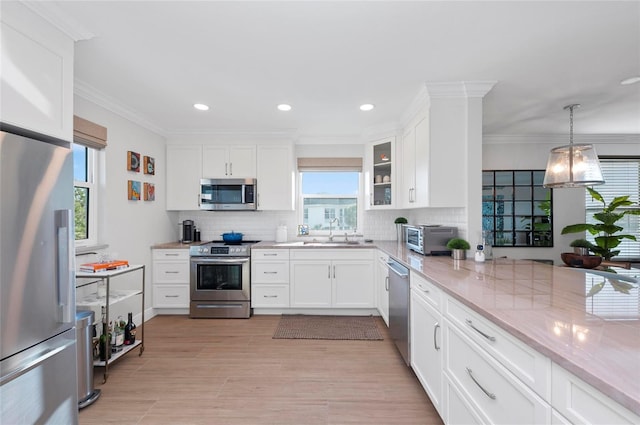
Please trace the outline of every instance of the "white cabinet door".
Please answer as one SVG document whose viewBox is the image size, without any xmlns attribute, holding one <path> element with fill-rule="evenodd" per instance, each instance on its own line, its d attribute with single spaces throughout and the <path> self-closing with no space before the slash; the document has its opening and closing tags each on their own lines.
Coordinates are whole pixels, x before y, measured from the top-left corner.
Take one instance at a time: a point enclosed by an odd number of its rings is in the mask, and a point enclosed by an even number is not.
<svg viewBox="0 0 640 425">
<path fill-rule="evenodd" d="M 415 201 L 415 188 L 416 184 L 415 175 L 415 129 L 411 126 L 405 130 L 402 139 L 402 176 L 401 183 L 402 185 L 399 192 L 400 197 L 401 207 L 406 208 L 412 208 Z"/>
<path fill-rule="evenodd" d="M 335 260 L 332 263 L 332 276 L 333 280 L 332 289 L 332 306 L 339 308 L 375 308 L 374 275 L 371 261 Z"/>
<path fill-rule="evenodd" d="M 256 175 L 256 149 L 255 145 L 234 146 L 222 145 L 204 145 L 203 148 L 202 162 L 203 178 L 254 178 Z"/>
<path fill-rule="evenodd" d="M 200 181 L 202 174 L 202 145 L 167 145 L 166 189 L 167 199 L 166 210 L 199 210 L 200 188 Z"/>
<path fill-rule="evenodd" d="M 290 262 L 290 301 L 291 307 L 307 307 L 318 308 L 331 307 L 332 303 L 332 265 L 330 261 L 309 261 L 298 260 Z"/>
<path fill-rule="evenodd" d="M 294 208 L 294 170 L 292 149 L 290 145 L 266 146 L 258 146 L 257 155 L 257 179 L 258 209 L 263 211 L 268 210 L 285 210 L 292 211 Z"/>
<path fill-rule="evenodd" d="M 388 209 L 394 207 L 395 192 L 399 186 L 396 180 L 398 159 L 396 155 L 395 138 L 392 137 L 369 143 L 365 149 L 365 167 L 364 171 L 365 181 L 365 209 Z"/>
<path fill-rule="evenodd" d="M 413 160 L 415 161 L 414 169 L 415 175 L 415 188 L 413 196 L 413 202 L 412 207 L 425 207 L 429 206 L 429 190 L 430 186 L 429 175 L 430 168 L 429 165 L 430 161 L 429 154 L 429 121 L 427 117 L 422 117 L 415 125 L 414 129 L 415 133 L 414 143 L 415 147 Z M 440 176 L 444 179 L 446 176 Z"/>
<path fill-rule="evenodd" d="M 0 26 L 0 121 L 20 127 L 66 140 L 71 141 L 73 137 L 73 74 L 74 44 L 73 40 L 19 2 L 2 2 L 2 10 Z"/>
<path fill-rule="evenodd" d="M 442 317 L 439 311 L 429 304 L 417 289 L 412 288 L 410 299 L 411 365 L 416 375 L 438 411 L 442 416 L 442 386 L 443 382 L 442 363 Z"/>
<path fill-rule="evenodd" d="M 228 170 L 229 166 L 228 151 L 228 146 L 208 145 L 202 146 L 202 178 L 224 178 L 229 177 Z"/>
<path fill-rule="evenodd" d="M 154 249 L 152 255 L 153 260 L 152 271 L 152 296 L 154 308 L 188 308 L 190 299 L 189 292 L 189 253 L 188 249 Z"/>
<path fill-rule="evenodd" d="M 389 273 L 387 263 L 389 257 L 381 251 L 377 251 L 376 270 L 377 303 L 378 311 L 388 327 L 389 324 Z"/>
</svg>

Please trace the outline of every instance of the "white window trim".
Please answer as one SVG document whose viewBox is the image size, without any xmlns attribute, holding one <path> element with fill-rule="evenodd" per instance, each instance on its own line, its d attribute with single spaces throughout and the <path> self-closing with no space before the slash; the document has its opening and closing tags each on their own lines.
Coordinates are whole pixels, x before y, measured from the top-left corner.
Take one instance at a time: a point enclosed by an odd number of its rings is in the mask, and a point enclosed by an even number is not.
<svg viewBox="0 0 640 425">
<path fill-rule="evenodd" d="M 351 171 L 359 173 L 358 180 L 357 210 L 357 220 L 358 226 L 355 230 L 357 235 L 361 235 L 364 227 L 363 218 L 364 220 L 364 206 L 363 175 L 362 171 L 356 170 L 338 170 L 341 171 Z M 302 187 L 302 173 L 305 171 L 298 171 L 296 178 L 297 195 L 298 209 L 298 220 L 300 224 L 304 223 L 304 215 Z M 319 230 L 309 229 L 309 236 L 329 236 L 329 230 Z M 318 196 L 310 195 L 309 198 L 313 197 L 322 198 L 322 196 Z M 351 197 L 349 196 L 337 195 L 333 197 Z M 353 235 L 352 231 L 349 235 Z"/>
<path fill-rule="evenodd" d="M 78 181 L 74 180 L 74 186 L 89 188 L 89 200 L 88 227 L 89 231 L 88 238 L 74 241 L 76 248 L 84 248 L 93 247 L 98 245 L 98 223 L 99 197 L 97 179 L 99 175 L 98 162 L 99 151 L 93 148 L 84 145 L 80 143 L 81 146 L 87 147 L 87 178 L 88 182 Z"/>
</svg>

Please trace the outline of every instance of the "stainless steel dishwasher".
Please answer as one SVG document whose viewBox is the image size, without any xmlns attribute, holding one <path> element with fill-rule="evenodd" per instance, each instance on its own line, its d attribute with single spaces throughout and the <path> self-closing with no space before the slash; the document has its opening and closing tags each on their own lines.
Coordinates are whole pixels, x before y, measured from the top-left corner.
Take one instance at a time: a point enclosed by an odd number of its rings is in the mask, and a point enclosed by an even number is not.
<svg viewBox="0 0 640 425">
<path fill-rule="evenodd" d="M 387 264 L 390 272 L 389 277 L 389 329 L 391 337 L 408 367 L 410 365 L 409 334 L 409 308 L 410 292 L 409 269 L 400 263 L 390 258 Z"/>
</svg>

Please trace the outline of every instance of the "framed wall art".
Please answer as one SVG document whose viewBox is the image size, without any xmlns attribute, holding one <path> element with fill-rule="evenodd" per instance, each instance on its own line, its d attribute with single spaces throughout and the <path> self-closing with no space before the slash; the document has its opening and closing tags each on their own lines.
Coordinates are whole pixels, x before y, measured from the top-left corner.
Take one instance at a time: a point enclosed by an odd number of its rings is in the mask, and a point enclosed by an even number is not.
<svg viewBox="0 0 640 425">
<path fill-rule="evenodd" d="M 140 154 L 136 152 L 131 151 L 127 151 L 127 170 L 137 172 L 141 171 L 140 170 Z"/>
<path fill-rule="evenodd" d="M 153 175 L 155 174 L 155 159 L 153 158 L 148 156 L 144 156 L 143 159 L 143 170 L 144 174 Z"/>
<path fill-rule="evenodd" d="M 141 198 L 141 183 L 138 181 L 128 180 L 128 199 L 131 200 L 140 200 Z"/>
<path fill-rule="evenodd" d="M 144 199 L 144 201 L 154 201 L 155 199 L 155 186 L 153 183 L 149 183 L 145 182 L 143 186 L 144 189 L 143 193 Z"/>
</svg>

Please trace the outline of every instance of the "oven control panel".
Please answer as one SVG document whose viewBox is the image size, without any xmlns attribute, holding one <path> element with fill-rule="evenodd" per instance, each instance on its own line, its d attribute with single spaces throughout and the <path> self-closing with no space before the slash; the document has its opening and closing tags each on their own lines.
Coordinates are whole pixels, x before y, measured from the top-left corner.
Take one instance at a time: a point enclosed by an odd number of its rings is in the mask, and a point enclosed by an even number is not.
<svg viewBox="0 0 640 425">
<path fill-rule="evenodd" d="M 208 246 L 194 246 L 190 247 L 190 256 L 239 256 L 248 255 L 249 249 L 247 246 Z"/>
</svg>

